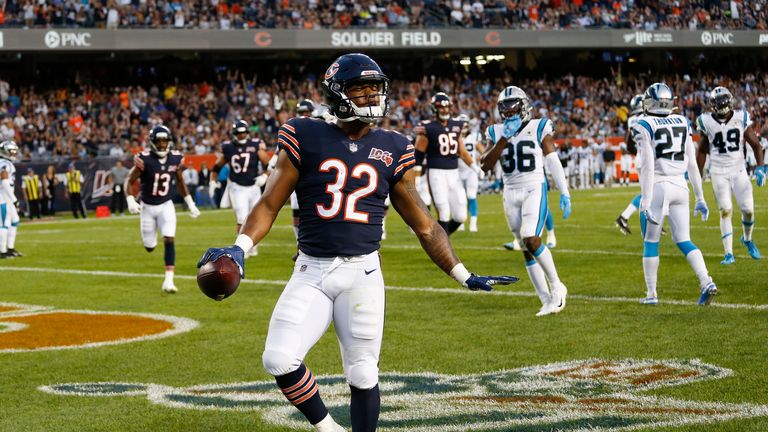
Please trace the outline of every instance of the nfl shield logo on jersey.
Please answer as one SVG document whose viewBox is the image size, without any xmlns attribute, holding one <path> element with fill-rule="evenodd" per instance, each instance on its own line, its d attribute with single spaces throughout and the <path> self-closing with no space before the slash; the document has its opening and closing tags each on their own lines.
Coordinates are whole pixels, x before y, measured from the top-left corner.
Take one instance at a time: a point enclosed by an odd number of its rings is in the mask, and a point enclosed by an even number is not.
<svg viewBox="0 0 768 432">
<path fill-rule="evenodd" d="M 358 151 L 358 145 L 355 143 L 349 143 L 348 147 L 350 151 L 350 152 L 354 153 Z"/>
</svg>

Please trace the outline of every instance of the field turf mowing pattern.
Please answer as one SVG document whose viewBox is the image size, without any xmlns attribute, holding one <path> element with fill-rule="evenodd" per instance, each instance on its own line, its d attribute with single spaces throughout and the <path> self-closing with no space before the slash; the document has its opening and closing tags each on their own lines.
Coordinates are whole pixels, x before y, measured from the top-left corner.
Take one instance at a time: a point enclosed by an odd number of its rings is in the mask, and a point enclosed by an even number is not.
<svg viewBox="0 0 768 432">
<path fill-rule="evenodd" d="M 522 282 L 487 293 L 457 294 L 458 285 L 433 265 L 395 211 L 388 215 L 388 238 L 382 242 L 383 271 L 388 287 L 437 288 L 429 291 L 396 288 L 388 291 L 386 324 L 380 367 L 382 372 L 433 372 L 443 374 L 472 374 L 587 358 L 695 359 L 734 370 L 731 377 L 649 391 L 653 395 L 700 401 L 768 404 L 768 307 L 697 307 L 698 282 L 670 236 L 662 236 L 658 290 L 661 303 L 654 308 L 637 303 L 645 294 L 642 266 L 642 243 L 637 215 L 631 219 L 632 236 L 623 236 L 612 223 L 640 188 L 631 187 L 572 192 L 573 214 L 563 222 L 556 192 L 550 192 L 558 243 L 552 252 L 561 278 L 569 290 L 568 306 L 558 315 L 535 319 L 540 304 L 527 277 L 521 252 L 504 251 L 502 244 L 511 240 L 498 194 L 480 196 L 479 233 L 457 232 L 451 240 L 469 270 L 481 274 L 510 274 L 520 276 Z M 96 348 L 0 354 L 0 431 L 290 431 L 261 421 L 257 413 L 176 409 L 152 404 L 144 396 L 107 398 L 59 396 L 42 393 L 36 387 L 66 382 L 137 382 L 184 386 L 272 379 L 261 367 L 261 356 L 271 311 L 293 267 L 290 257 L 296 251 L 287 206 L 260 247 L 260 256 L 247 260 L 246 277 L 263 283 L 243 283 L 232 298 L 216 303 L 200 293 L 194 280 L 196 261 L 207 247 L 230 245 L 236 234 L 232 210 L 205 211 L 196 221 L 179 211 L 176 242 L 178 295 L 162 295 L 163 243 L 150 255 L 141 246 L 138 217 L 74 220 L 68 215 L 46 223 L 21 223 L 17 243 L 23 258 L 0 261 L 0 302 L 51 306 L 60 309 L 157 313 L 199 320 L 201 326 L 188 333 L 163 339 Z M 709 183 L 705 194 L 711 210 L 709 222 L 691 218 L 692 240 L 701 250 L 720 292 L 712 304 L 768 305 L 768 259 L 753 261 L 740 243 L 740 212 L 733 214 L 735 265 L 723 266 L 717 209 Z M 304 361 L 317 376 L 343 373 L 335 335 L 330 329 Z M 658 431 L 768 431 L 768 417 L 646 430 Z M 754 241 L 768 254 L 768 200 L 765 189 L 755 188 L 756 218 Z M 157 276 L 138 277 L 116 274 L 92 274 L 88 271 L 119 272 Z"/>
</svg>

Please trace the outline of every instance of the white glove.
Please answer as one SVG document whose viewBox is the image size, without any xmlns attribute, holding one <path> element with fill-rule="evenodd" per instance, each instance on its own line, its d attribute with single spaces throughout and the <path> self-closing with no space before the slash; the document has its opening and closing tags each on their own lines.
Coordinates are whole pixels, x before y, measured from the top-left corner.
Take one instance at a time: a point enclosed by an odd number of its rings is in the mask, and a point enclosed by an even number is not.
<svg viewBox="0 0 768 432">
<path fill-rule="evenodd" d="M 257 177 L 255 182 L 256 186 L 260 188 L 264 186 L 266 184 L 268 176 L 267 174 L 263 174 Z"/>
<path fill-rule="evenodd" d="M 478 162 L 474 162 L 473 164 L 469 166 L 476 174 L 477 175 L 479 179 L 483 179 L 485 176 L 485 174 L 480 167 Z"/>
<path fill-rule="evenodd" d="M 200 211 L 199 210 L 196 206 L 193 200 L 191 195 L 185 195 L 184 200 L 187 205 L 189 209 L 189 214 L 192 218 L 196 218 L 200 215 Z"/>
<path fill-rule="evenodd" d="M 133 214 L 137 214 L 140 213 L 141 209 L 141 204 L 137 202 L 134 196 L 129 194 L 126 197 L 127 206 L 129 213 Z"/>
<path fill-rule="evenodd" d="M 209 188 L 208 192 L 211 199 L 214 197 L 216 189 L 220 187 L 221 186 L 219 182 L 217 181 L 211 181 L 209 184 Z"/>
</svg>

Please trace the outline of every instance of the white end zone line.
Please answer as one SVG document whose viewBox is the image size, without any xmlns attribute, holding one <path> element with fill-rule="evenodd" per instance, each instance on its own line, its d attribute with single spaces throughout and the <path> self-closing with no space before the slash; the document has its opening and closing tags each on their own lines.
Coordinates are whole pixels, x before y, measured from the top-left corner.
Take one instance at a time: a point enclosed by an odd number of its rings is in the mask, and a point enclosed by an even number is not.
<svg viewBox="0 0 768 432">
<path fill-rule="evenodd" d="M 134 273 L 128 272 L 104 271 L 27 267 L 6 267 L 0 266 L 0 271 L 9 271 L 81 275 L 96 276 L 116 276 L 132 278 L 147 278 L 158 279 L 165 278 L 163 274 Z M 493 291 L 486 293 L 476 293 L 466 289 L 430 287 L 415 287 L 393 286 L 387 285 L 386 289 L 392 291 L 421 292 L 443 294 L 504 296 L 519 297 L 536 297 L 536 292 L 502 291 Z M 650 306 L 639 305 L 639 298 L 583 295 L 573 294 L 568 298 L 597 302 L 631 303 L 636 304 L 640 307 L 650 308 Z M 732 309 L 759 310 L 768 310 L 768 304 L 739 304 L 712 302 L 709 307 Z M 286 285 L 288 281 L 282 280 L 252 279 L 244 279 L 242 283 L 261 285 L 276 285 L 281 286 Z M 660 300 L 660 306 L 668 305 L 691 306 L 699 307 L 695 301 L 673 300 Z M 176 278 L 188 280 L 196 280 L 196 276 L 186 275 L 175 275 Z"/>
</svg>

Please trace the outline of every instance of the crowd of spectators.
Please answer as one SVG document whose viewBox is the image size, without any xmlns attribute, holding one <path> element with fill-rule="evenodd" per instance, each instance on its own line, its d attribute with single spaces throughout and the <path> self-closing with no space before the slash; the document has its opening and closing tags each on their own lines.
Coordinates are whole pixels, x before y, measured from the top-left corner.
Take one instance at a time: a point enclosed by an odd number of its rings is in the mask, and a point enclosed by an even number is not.
<svg viewBox="0 0 768 432">
<path fill-rule="evenodd" d="M 165 28 L 234 29 L 257 28 L 299 29 L 390 28 L 440 28 L 579 29 L 583 28 L 680 29 L 753 29 L 764 30 L 768 28 L 768 7 L 764 0 L 446 0 L 405 0 L 393 1 L 371 0 L 354 1 L 346 0 L 59 0 L 6 0 L 4 10 L 0 11 L 0 26 L 32 28 L 61 27 L 102 28 Z"/>
<path fill-rule="evenodd" d="M 184 152 L 202 154 L 216 151 L 220 143 L 229 138 L 232 121 L 245 118 L 251 125 L 253 135 L 261 137 L 268 145 L 274 145 L 278 126 L 292 116 L 297 103 L 306 98 L 313 100 L 317 108 L 313 115 L 320 116 L 324 110 L 319 83 L 315 76 L 262 83 L 237 71 L 230 71 L 212 82 L 178 83 L 163 85 L 103 88 L 86 85 L 40 91 L 32 87 L 16 87 L 0 80 L 0 109 L 0 139 L 14 139 L 22 147 L 22 159 L 30 160 L 82 158 L 90 155 L 119 156 L 137 152 L 144 146 L 147 132 L 153 126 L 161 123 L 169 126 L 176 136 L 176 147 Z M 440 77 L 428 76 L 413 82 L 393 81 L 390 93 L 390 117 L 382 126 L 410 134 L 419 121 L 434 117 L 429 101 L 435 92 L 442 90 L 453 97 L 455 115 L 468 114 L 474 127 L 483 128 L 496 120 L 495 109 L 498 91 L 511 83 L 522 87 L 532 100 L 536 116 L 545 116 L 553 120 L 560 138 L 590 138 L 602 136 L 624 136 L 629 99 L 650 84 L 647 78 L 636 76 L 601 78 L 569 75 L 544 79 L 514 80 L 510 74 L 494 79 L 472 79 L 467 75 L 458 72 L 451 76 Z M 731 77 L 704 75 L 696 77 L 671 75 L 662 78 L 675 92 L 681 112 L 692 121 L 706 107 L 708 91 L 715 86 L 722 85 L 732 90 L 739 107 L 747 108 L 754 120 L 757 133 L 768 132 L 768 74 L 745 74 Z"/>
</svg>

